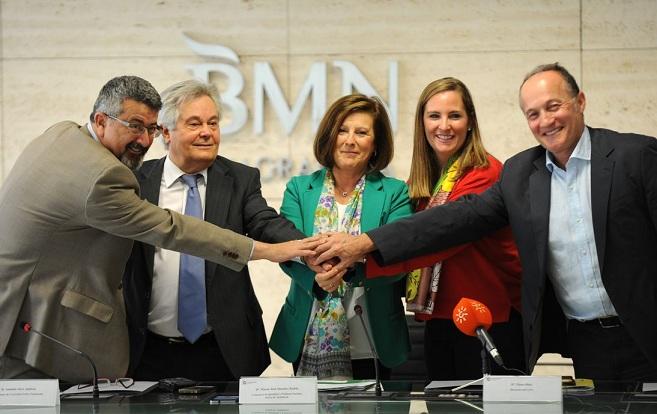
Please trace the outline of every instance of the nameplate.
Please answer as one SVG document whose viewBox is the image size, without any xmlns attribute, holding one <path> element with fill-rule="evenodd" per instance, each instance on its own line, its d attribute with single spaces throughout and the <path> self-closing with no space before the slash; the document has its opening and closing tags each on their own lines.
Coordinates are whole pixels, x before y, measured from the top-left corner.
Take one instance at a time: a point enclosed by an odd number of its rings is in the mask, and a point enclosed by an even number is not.
<svg viewBox="0 0 657 414">
<path fill-rule="evenodd" d="M 492 376 L 485 376 L 483 380 L 483 402 L 562 402 L 561 377 L 555 376 Z"/>
<path fill-rule="evenodd" d="M 239 404 L 316 404 L 318 392 L 317 389 L 317 377 L 241 377 L 239 383 Z"/>
<path fill-rule="evenodd" d="M 537 404 L 536 402 L 528 403 L 530 402 L 492 402 L 484 402 L 483 407 L 483 411 L 487 414 L 525 414 L 529 413 L 552 414 L 561 414 L 564 412 L 562 402 L 542 402 Z"/>
<path fill-rule="evenodd" d="M 59 383 L 57 379 L 41 379 L 19 380 L 10 380 L 0 380 L 0 406 L 27 406 L 50 407 L 59 405 Z"/>
</svg>

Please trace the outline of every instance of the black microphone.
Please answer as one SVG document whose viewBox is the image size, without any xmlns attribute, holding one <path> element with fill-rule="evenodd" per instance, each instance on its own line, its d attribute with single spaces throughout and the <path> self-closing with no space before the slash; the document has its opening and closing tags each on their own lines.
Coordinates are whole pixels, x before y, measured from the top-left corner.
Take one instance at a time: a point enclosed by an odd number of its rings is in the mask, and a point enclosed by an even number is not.
<svg viewBox="0 0 657 414">
<path fill-rule="evenodd" d="M 504 367 L 504 363 L 500 353 L 499 352 L 491 337 L 485 328 L 480 326 L 476 328 L 475 332 L 480 341 L 490 355 L 499 366 Z"/>
<path fill-rule="evenodd" d="M 22 330 L 27 333 L 33 332 L 54 342 L 78 355 L 84 357 L 90 364 L 93 370 L 93 377 L 92 381 L 93 389 L 93 397 L 98 399 L 99 395 L 99 390 L 98 386 L 97 381 L 98 376 L 96 367 L 93 361 L 87 354 L 68 345 L 44 333 L 32 328 L 31 324 L 28 322 L 21 322 Z"/>
<path fill-rule="evenodd" d="M 354 311 L 358 316 L 361 322 L 362 326 L 367 338 L 371 353 L 374 357 L 375 379 L 375 394 L 377 397 L 382 395 L 382 390 L 379 371 L 378 362 L 378 355 L 376 351 L 368 330 L 362 315 L 363 310 L 361 306 L 357 304 L 354 307 Z"/>
</svg>

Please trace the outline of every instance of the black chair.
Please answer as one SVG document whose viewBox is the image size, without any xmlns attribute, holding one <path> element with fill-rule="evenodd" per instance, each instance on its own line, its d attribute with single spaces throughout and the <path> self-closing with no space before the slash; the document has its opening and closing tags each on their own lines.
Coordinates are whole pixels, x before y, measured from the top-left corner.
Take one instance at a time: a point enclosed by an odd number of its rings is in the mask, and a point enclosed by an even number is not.
<svg viewBox="0 0 657 414">
<path fill-rule="evenodd" d="M 419 322 L 415 320 L 413 315 L 406 315 L 406 319 L 409 331 L 411 346 L 411 351 L 408 360 L 404 363 L 396 367 L 392 368 L 391 375 L 391 380 L 412 380 L 421 381 L 426 380 L 427 375 L 424 357 L 424 322 Z"/>
</svg>

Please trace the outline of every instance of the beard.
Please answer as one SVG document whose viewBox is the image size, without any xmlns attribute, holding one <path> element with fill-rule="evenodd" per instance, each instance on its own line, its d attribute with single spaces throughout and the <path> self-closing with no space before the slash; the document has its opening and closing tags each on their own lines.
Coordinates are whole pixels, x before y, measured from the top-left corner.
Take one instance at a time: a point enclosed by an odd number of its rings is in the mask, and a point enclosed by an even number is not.
<svg viewBox="0 0 657 414">
<path fill-rule="evenodd" d="M 122 163 L 132 170 L 139 168 L 143 162 L 143 159 L 148 149 L 135 142 L 132 142 L 126 146 L 126 150 L 122 153 L 119 159 Z M 138 151 L 139 153 L 135 155 L 134 151 Z"/>
</svg>

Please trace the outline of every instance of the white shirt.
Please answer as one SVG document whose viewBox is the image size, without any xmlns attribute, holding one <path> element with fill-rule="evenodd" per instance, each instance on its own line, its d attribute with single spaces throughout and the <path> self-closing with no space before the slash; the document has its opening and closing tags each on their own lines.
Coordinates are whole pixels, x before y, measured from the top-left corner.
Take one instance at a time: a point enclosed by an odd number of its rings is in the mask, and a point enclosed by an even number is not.
<svg viewBox="0 0 657 414">
<path fill-rule="evenodd" d="M 577 145 L 566 164 L 566 170 L 562 169 L 552 161 L 551 155 L 547 153 L 546 166 L 551 173 L 551 193 L 548 246 L 548 274 L 553 283 L 557 298 L 565 314 L 569 319 L 586 320 L 615 315 L 616 312 L 602 282 L 594 235 L 591 204 L 591 143 L 589 131 L 586 127 Z"/>
<path fill-rule="evenodd" d="M 177 330 L 178 309 L 178 292 L 180 253 L 155 246 L 152 287 L 148 319 L 148 329 L 156 334 L 169 337 L 179 337 L 183 335 Z M 167 156 L 165 160 L 161 182 L 158 206 L 173 211 L 184 214 L 188 188 L 180 178 L 185 173 L 176 166 Z M 196 181 L 201 201 L 203 213 L 205 212 L 205 201 L 207 177 L 207 169 L 197 172 L 204 177 Z"/>
</svg>

